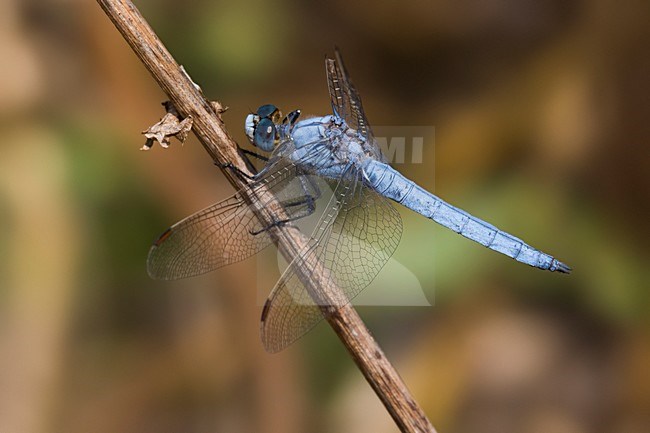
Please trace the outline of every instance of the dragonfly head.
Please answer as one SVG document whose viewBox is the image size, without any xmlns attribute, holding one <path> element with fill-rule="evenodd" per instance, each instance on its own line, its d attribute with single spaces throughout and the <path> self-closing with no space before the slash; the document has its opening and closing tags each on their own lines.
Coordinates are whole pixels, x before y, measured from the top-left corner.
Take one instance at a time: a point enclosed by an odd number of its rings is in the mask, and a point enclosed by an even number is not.
<svg viewBox="0 0 650 433">
<path fill-rule="evenodd" d="M 280 122 L 282 115 L 279 109 L 270 103 L 259 107 L 256 113 L 251 113 L 246 117 L 245 126 L 246 134 L 252 144 L 266 152 L 272 152 L 281 139 L 281 126 L 289 124 L 291 127 L 297 120 L 300 114 L 300 110 L 296 110 L 290 113 Z"/>
</svg>

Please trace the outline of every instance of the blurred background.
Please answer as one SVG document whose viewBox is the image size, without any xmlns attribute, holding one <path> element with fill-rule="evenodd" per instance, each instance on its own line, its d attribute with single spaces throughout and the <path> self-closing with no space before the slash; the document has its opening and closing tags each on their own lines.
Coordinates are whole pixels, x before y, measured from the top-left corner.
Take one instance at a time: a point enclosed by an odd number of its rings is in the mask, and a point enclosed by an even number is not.
<svg viewBox="0 0 650 433">
<path fill-rule="evenodd" d="M 209 97 L 231 107 L 223 117 L 234 139 L 246 146 L 242 125 L 245 114 L 266 102 L 316 115 L 330 112 L 322 58 L 339 45 L 373 125 L 435 125 L 435 147 L 425 147 L 423 164 L 402 164 L 398 168 L 425 188 L 574 266 L 570 276 L 538 271 L 491 252 L 403 208 L 404 236 L 394 258 L 417 277 L 432 307 L 359 307 L 360 313 L 439 432 L 650 432 L 649 226 L 650 142 L 650 3 L 611 1 L 436 1 L 388 2 L 211 1 L 139 0 L 137 5 L 172 53 Z M 3 0 L 0 4 L 0 360 L 0 431 L 15 433 L 66 432 L 394 432 L 398 430 L 330 330 L 324 323 L 281 354 L 265 354 L 259 339 L 260 288 L 272 288 L 277 276 L 272 257 L 253 258 L 202 277 L 172 283 L 149 280 L 144 267 L 149 245 L 168 225 L 232 193 L 232 189 L 194 138 L 165 150 L 137 151 L 145 140 L 139 133 L 162 117 L 165 97 L 95 2 L 76 0 Z"/>
</svg>

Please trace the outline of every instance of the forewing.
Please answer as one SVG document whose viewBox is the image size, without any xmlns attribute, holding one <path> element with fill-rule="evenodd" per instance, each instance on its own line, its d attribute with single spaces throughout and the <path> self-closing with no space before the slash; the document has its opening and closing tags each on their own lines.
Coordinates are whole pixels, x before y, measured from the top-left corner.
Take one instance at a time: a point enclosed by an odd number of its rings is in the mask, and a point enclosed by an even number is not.
<svg viewBox="0 0 650 433">
<path fill-rule="evenodd" d="M 345 66 L 341 53 L 337 47 L 334 59 L 326 58 L 326 69 L 328 80 L 328 85 L 331 102 L 334 112 L 344 119 L 349 126 L 356 130 L 365 138 L 368 145 L 375 153 L 374 157 L 383 161 L 381 150 L 377 143 L 374 139 L 371 128 L 364 111 L 360 96 L 349 75 Z"/>
<path fill-rule="evenodd" d="M 230 198 L 202 210 L 171 226 L 154 243 L 150 250 L 147 262 L 148 273 L 153 278 L 169 280 L 178 279 L 202 274 L 223 266 L 243 260 L 260 251 L 271 243 L 270 237 L 266 231 L 259 232 L 262 228 L 258 219 L 243 199 L 240 191 Z"/>
<path fill-rule="evenodd" d="M 202 274 L 226 265 L 243 260 L 257 253 L 272 242 L 269 234 L 252 209 L 244 200 L 244 191 L 240 190 L 233 196 L 196 213 L 173 225 L 158 238 L 150 250 L 147 263 L 149 275 L 158 279 L 173 280 Z M 271 191 L 273 196 L 261 195 L 268 197 L 268 201 L 277 199 L 282 203 L 292 203 L 284 209 L 288 219 L 306 212 L 301 202 L 307 194 L 314 193 L 303 189 L 311 182 L 301 182 L 298 176 L 304 175 L 297 164 L 284 157 L 276 157 L 272 163 L 263 170 L 259 179 L 250 186 L 254 192 Z M 325 154 L 325 147 L 317 143 L 313 143 L 314 151 L 308 156 L 313 160 Z M 263 202 L 256 205 L 264 209 L 268 204 Z M 286 153 L 290 154 L 290 149 L 286 149 Z"/>
<path fill-rule="evenodd" d="M 307 332 L 323 318 L 319 304 L 339 308 L 347 303 L 371 283 L 393 253 L 401 239 L 402 227 L 401 217 L 389 201 L 364 186 L 359 173 L 354 173 L 353 179 L 342 179 L 337 187 L 327 209 L 304 250 L 292 261 L 271 293 L 263 310 L 261 327 L 262 339 L 266 349 L 271 352 L 280 351 Z M 302 280 L 311 280 L 309 286 L 318 286 L 316 275 L 324 276 L 326 284 L 335 284 L 340 290 L 334 296 L 318 291 L 310 295 Z"/>
</svg>

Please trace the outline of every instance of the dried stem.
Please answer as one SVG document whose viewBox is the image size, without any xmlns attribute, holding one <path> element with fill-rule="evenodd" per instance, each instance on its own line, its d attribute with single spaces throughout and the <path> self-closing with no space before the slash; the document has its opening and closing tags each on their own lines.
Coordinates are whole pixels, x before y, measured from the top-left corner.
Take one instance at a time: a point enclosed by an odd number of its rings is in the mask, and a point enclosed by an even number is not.
<svg viewBox="0 0 650 433">
<path fill-rule="evenodd" d="M 215 162 L 222 166 L 228 162 L 243 171 L 247 171 L 246 164 L 237 151 L 237 145 L 227 132 L 215 106 L 208 101 L 194 85 L 187 75 L 172 57 L 131 1 L 125 0 L 98 0 L 99 4 L 172 102 L 182 117 L 192 116 L 194 133 Z M 323 314 L 391 415 L 402 432 L 436 432 L 433 427 L 352 306 L 348 304 L 338 309 L 322 307 Z M 280 227 L 272 230 L 271 235 L 280 252 L 290 262 L 306 244 L 307 240 L 299 231 L 286 227 Z M 342 293 L 333 283 L 316 272 L 312 275 L 300 276 L 312 296 L 319 296 L 319 306 L 323 299 L 340 299 Z M 281 218 L 282 207 L 278 205 L 263 209 L 254 208 L 256 215 L 265 222 Z M 230 170 L 224 170 L 224 174 L 235 188 L 247 187 L 245 183 Z M 252 204 L 259 202 L 260 195 L 272 194 L 267 191 L 253 193 L 249 189 L 247 201 Z M 269 197 L 263 197 L 263 202 L 269 203 Z"/>
</svg>

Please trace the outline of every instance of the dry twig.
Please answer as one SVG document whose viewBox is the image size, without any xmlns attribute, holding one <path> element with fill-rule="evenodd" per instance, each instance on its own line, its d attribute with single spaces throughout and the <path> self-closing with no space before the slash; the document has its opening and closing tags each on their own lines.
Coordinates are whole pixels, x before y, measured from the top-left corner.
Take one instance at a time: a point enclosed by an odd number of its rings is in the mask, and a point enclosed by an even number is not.
<svg viewBox="0 0 650 433">
<path fill-rule="evenodd" d="M 218 112 L 219 107 L 210 103 L 166 49 L 130 0 L 97 0 L 100 5 L 164 91 L 183 118 L 192 118 L 192 129 L 208 153 L 220 167 L 228 163 L 246 172 L 246 164 L 238 153 L 236 144 L 227 132 Z M 352 306 L 349 304 L 340 308 L 321 307 L 327 321 L 349 352 L 359 368 L 379 397 L 402 432 L 436 432 L 433 427 Z M 282 255 L 290 262 L 306 244 L 307 240 L 300 232 L 289 227 L 277 227 L 269 232 Z M 328 305 L 327 299 L 337 300 L 342 296 L 339 289 L 330 281 L 317 273 L 300 276 L 313 297 L 318 297 L 318 305 Z M 282 207 L 278 204 L 264 208 L 255 207 L 255 203 L 269 203 L 269 192 L 254 192 L 248 190 L 247 200 L 264 226 L 268 226 L 270 221 L 282 219 Z M 224 174 L 235 188 L 239 189 L 246 186 L 243 180 L 233 174 L 232 170 L 224 170 Z"/>
</svg>

